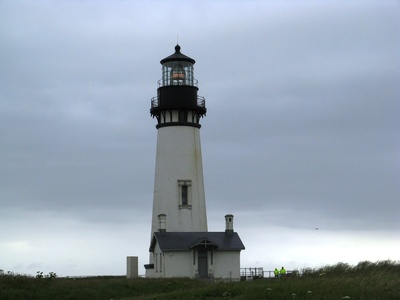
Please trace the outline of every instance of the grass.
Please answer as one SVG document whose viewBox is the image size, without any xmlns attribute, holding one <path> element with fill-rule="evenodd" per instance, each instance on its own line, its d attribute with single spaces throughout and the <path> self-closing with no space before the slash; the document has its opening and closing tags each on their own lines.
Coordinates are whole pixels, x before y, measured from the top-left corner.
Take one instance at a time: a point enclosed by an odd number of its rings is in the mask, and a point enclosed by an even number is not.
<svg viewBox="0 0 400 300">
<path fill-rule="evenodd" d="M 270 299 L 278 300 L 283 299 L 293 300 L 304 299 L 374 299 L 378 300 L 393 299 L 400 299 L 400 262 L 382 261 L 374 263 L 365 261 L 353 266 L 344 263 L 313 269 L 307 269 L 301 270 L 302 276 L 284 279 L 262 279 L 251 281 L 231 282 L 195 280 L 181 278 L 167 279 L 127 279 L 123 277 L 96 277 L 80 279 L 47 277 L 38 278 L 18 275 L 8 275 L 0 276 L 0 300 L 25 300 L 45 300 L 49 299 L 66 300 L 77 299 L 82 300 L 98 300 L 173 299 Z"/>
</svg>

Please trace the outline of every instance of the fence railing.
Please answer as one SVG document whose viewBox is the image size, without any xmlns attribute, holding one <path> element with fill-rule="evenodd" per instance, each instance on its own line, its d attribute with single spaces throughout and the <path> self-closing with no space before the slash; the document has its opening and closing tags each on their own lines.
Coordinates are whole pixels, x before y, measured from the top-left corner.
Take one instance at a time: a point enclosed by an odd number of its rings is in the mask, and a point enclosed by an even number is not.
<svg viewBox="0 0 400 300">
<path fill-rule="evenodd" d="M 264 271 L 262 267 L 258 267 L 253 268 L 240 268 L 240 275 L 243 281 L 244 280 L 249 280 L 267 278 L 265 279 L 271 278 L 275 278 L 275 276 L 274 271 Z M 298 271 L 293 270 L 287 270 L 285 275 L 280 275 L 279 278 L 286 278 L 290 277 L 299 276 Z"/>
</svg>

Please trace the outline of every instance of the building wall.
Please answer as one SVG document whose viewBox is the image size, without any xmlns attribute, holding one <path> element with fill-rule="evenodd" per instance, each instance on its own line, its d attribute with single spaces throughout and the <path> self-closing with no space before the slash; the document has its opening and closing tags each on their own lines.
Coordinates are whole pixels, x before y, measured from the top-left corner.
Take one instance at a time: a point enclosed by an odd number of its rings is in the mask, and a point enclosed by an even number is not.
<svg viewBox="0 0 400 300">
<path fill-rule="evenodd" d="M 158 264 L 159 262 L 155 259 L 158 258 L 159 260 L 159 254 L 162 253 L 160 249 L 158 244 L 156 244 L 154 250 L 154 252 L 150 252 L 149 255 L 149 264 L 154 264 L 154 268 L 152 269 L 146 269 L 145 272 L 145 276 L 148 278 L 153 278 L 162 277 L 163 274 L 158 272 L 158 267 L 156 272 L 156 263 Z"/>
<path fill-rule="evenodd" d="M 194 278 L 195 274 L 193 262 L 193 250 L 183 251 L 165 252 L 164 254 L 165 268 L 164 277 L 185 277 Z"/>
<path fill-rule="evenodd" d="M 157 243 L 154 250 L 154 254 L 150 253 L 151 257 L 153 257 L 152 262 L 154 265 L 154 269 L 146 270 L 146 277 L 153 278 L 161 278 L 182 277 L 195 278 L 195 267 L 193 264 L 193 250 L 183 251 L 174 251 L 162 252 Z"/>
<path fill-rule="evenodd" d="M 155 250 L 154 269 L 150 272 L 146 272 L 146 277 L 154 277 L 152 278 L 164 277 L 168 278 L 175 277 L 182 277 L 195 278 L 198 274 L 198 261 L 197 252 L 193 253 L 193 250 L 183 251 L 175 251 L 161 252 L 157 244 Z M 211 251 L 208 251 L 208 272 L 211 277 L 232 280 L 240 280 L 240 251 L 213 251 L 212 258 L 211 260 Z"/>
<path fill-rule="evenodd" d="M 214 278 L 220 278 L 234 280 L 240 280 L 240 251 L 214 251 L 213 265 L 211 266 L 213 273 Z"/>
</svg>

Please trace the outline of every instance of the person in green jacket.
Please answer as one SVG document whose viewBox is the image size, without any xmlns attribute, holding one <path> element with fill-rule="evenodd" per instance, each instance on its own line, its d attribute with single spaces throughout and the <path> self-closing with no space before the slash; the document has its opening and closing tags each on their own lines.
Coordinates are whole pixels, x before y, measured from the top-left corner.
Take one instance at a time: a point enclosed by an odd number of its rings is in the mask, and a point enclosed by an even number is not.
<svg viewBox="0 0 400 300">
<path fill-rule="evenodd" d="M 279 271 L 276 267 L 274 271 L 275 278 L 279 278 Z"/>
<path fill-rule="evenodd" d="M 286 275 L 286 271 L 284 267 L 282 266 L 281 270 L 280 271 L 280 275 L 282 278 L 282 275 Z"/>
</svg>

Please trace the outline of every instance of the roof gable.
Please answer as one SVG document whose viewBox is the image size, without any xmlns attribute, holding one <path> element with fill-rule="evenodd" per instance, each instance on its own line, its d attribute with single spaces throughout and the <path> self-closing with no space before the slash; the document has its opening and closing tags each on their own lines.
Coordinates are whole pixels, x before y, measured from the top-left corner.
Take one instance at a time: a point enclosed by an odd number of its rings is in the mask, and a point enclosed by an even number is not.
<svg viewBox="0 0 400 300">
<path fill-rule="evenodd" d="M 189 246 L 190 249 L 193 248 L 200 246 L 206 247 L 210 247 L 210 246 L 218 248 L 216 247 L 218 247 L 215 242 L 213 242 L 205 237 L 201 238 L 200 238 L 195 241 L 190 245 Z"/>
</svg>

